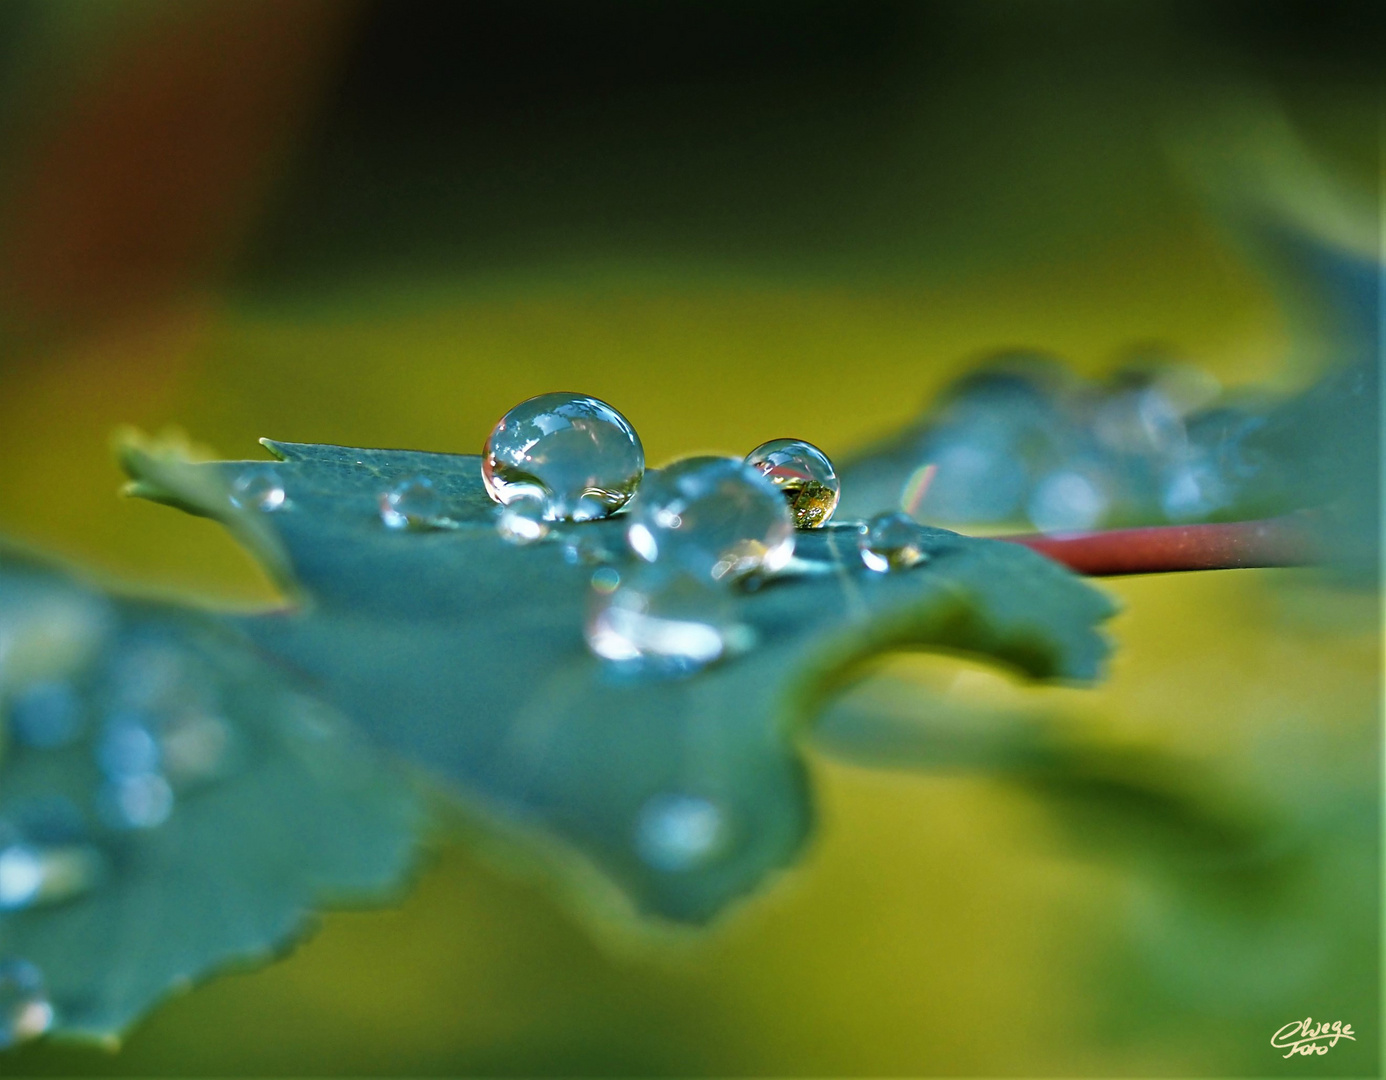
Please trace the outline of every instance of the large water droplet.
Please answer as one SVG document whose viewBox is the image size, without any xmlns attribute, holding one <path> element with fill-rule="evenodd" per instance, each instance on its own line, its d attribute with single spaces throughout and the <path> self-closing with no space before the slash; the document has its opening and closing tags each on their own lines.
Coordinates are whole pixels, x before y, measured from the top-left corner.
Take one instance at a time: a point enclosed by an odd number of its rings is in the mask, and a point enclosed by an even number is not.
<svg viewBox="0 0 1386 1080">
<path fill-rule="evenodd" d="M 737 622 L 731 596 L 711 582 L 693 578 L 680 570 L 637 566 L 619 574 L 611 567 L 593 574 L 590 614 L 584 631 L 591 651 L 603 659 L 629 665 L 632 670 L 663 676 L 688 674 L 729 655 L 747 650 L 753 643 L 753 631 Z"/>
<path fill-rule="evenodd" d="M 501 538 L 510 543 L 523 546 L 537 542 L 545 538 L 549 531 L 549 523 L 545 520 L 546 504 L 544 499 L 531 495 L 521 495 L 500 508 L 496 521 L 496 528 Z"/>
<path fill-rule="evenodd" d="M 861 537 L 860 553 L 863 562 L 869 569 L 880 572 L 909 568 L 925 560 L 927 556 L 921 546 L 919 526 L 907 515 L 898 511 L 881 513 L 871 519 Z"/>
<path fill-rule="evenodd" d="M 703 580 L 730 581 L 758 571 L 772 573 L 782 568 L 791 558 L 795 543 L 793 521 L 783 498 L 773 485 L 749 465 L 731 458 L 695 457 L 678 461 L 648 477 L 633 505 L 626 537 L 632 549 L 644 560 L 679 567 Z"/>
<path fill-rule="evenodd" d="M 657 870 L 673 873 L 691 871 L 716 856 L 725 847 L 727 827 L 725 816 L 716 804 L 702 797 L 684 794 L 662 794 L 650 799 L 640 810 L 636 823 L 635 844 L 637 852 L 644 861 Z"/>
<path fill-rule="evenodd" d="M 777 439 L 763 444 L 748 454 L 745 460 L 780 491 L 789 507 L 796 527 L 801 529 L 822 527 L 831 517 L 839 501 L 840 485 L 831 462 L 823 452 L 811 444 L 801 440 Z"/>
<path fill-rule="evenodd" d="M 0 911 L 21 909 L 41 904 L 57 903 L 85 892 L 95 884 L 102 867 L 102 861 L 98 852 L 86 845 L 53 846 L 14 842 L 0 848 Z"/>
<path fill-rule="evenodd" d="M 532 398 L 512 408 L 493 429 L 483 449 L 482 470 L 487 491 L 495 501 L 506 505 L 525 495 L 543 499 L 546 519 L 583 521 L 608 516 L 626 503 L 634 493 L 644 472 L 644 451 L 635 430 L 618 411 L 596 398 L 568 393 L 551 393 Z"/>
<path fill-rule="evenodd" d="M 42 973 L 36 966 L 22 959 L 8 959 L 0 961 L 0 1051 L 41 1035 L 51 1028 L 55 1018 L 55 1012 L 48 998 Z"/>
<path fill-rule="evenodd" d="M 81 697 L 70 682 L 55 680 L 34 684 L 19 694 L 10 705 L 10 729 L 16 741 L 23 745 L 43 749 L 53 749 L 69 745 L 79 737 L 84 725 L 84 707 Z"/>
<path fill-rule="evenodd" d="M 443 501 L 430 478 L 420 476 L 402 479 L 380 495 L 379 505 L 381 517 L 386 527 L 393 529 L 428 529 L 444 527 L 451 523 L 443 516 Z"/>
<path fill-rule="evenodd" d="M 280 510 L 287 505 L 286 491 L 280 475 L 272 466 L 262 465 L 250 467 L 238 475 L 231 485 L 230 500 L 238 508 L 272 512 Z"/>
</svg>

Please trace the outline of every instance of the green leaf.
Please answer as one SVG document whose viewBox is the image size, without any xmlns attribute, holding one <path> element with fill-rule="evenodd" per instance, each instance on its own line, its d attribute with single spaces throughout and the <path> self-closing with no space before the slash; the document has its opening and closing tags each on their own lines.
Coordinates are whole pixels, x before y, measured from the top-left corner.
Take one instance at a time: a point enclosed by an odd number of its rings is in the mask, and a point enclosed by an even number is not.
<svg viewBox="0 0 1386 1080">
<path fill-rule="evenodd" d="M 545 542 L 519 547 L 499 539 L 476 457 L 271 443 L 286 502 L 272 514 L 238 511 L 226 493 L 255 463 L 188 464 L 150 447 L 131 446 L 124 457 L 139 492 L 225 521 L 292 584 L 299 603 L 294 611 L 237 621 L 250 638 L 312 679 L 327 700 L 356 719 L 373 738 L 447 777 L 464 800 L 489 821 L 578 853 L 617 884 L 638 911 L 678 921 L 703 922 L 797 857 L 811 824 L 811 802 L 795 737 L 826 696 L 876 654 L 907 647 L 963 651 L 1012 666 L 1036 678 L 1095 678 L 1108 648 L 1095 626 L 1113 612 L 1110 601 L 1065 570 L 1022 548 L 920 527 L 920 544 L 930 558 L 912 570 L 879 575 L 862 566 L 851 527 L 801 532 L 790 572 L 724 598 L 756 644 L 743 654 L 683 679 L 636 677 L 591 655 L 582 636 L 593 569 L 564 555 L 568 543 L 602 546 L 623 573 L 629 569 L 619 517 L 556 530 Z M 716 813 L 718 842 L 706 858 L 679 865 L 649 855 L 650 829 L 659 840 L 660 810 L 692 797 Z M 378 500 L 389 484 L 409 475 L 427 476 L 445 497 L 452 528 L 399 532 L 382 527 Z"/>
<path fill-rule="evenodd" d="M 306 932 L 312 912 L 326 905 L 394 898 L 412 862 L 423 814 L 417 791 L 401 774 L 382 766 L 337 713 L 313 698 L 223 621 L 192 610 L 109 597 L 0 547 L 0 712 L 10 712 L 10 737 L 0 756 L 0 960 L 22 960 L 40 971 L 57 1034 L 111 1042 L 159 1000 L 226 965 L 261 962 Z M 0 1047 L 19 1035 L 0 1026 Z M 31 1017 L 29 1035 L 44 1023 Z"/>
</svg>

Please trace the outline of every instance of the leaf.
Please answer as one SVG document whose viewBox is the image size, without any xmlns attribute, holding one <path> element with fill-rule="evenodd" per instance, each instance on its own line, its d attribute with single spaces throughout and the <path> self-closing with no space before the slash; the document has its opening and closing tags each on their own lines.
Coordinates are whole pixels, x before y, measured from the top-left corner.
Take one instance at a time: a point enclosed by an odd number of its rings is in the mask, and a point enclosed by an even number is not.
<svg viewBox="0 0 1386 1080">
<path fill-rule="evenodd" d="M 41 972 L 58 1034 L 110 1042 L 165 996 L 226 965 L 260 962 L 302 936 L 319 907 L 395 897 L 413 860 L 422 814 L 417 792 L 396 771 L 383 767 L 336 713 L 306 694 L 288 674 L 272 666 L 227 623 L 193 610 L 106 596 L 0 547 L 0 706 L 9 706 L 11 736 L 0 757 L 0 959 L 20 959 Z M 35 857 L 50 879 L 30 901 Z M 0 1047 L 19 1034 L 0 1027 Z"/>
<path fill-rule="evenodd" d="M 871 656 L 897 648 L 936 648 L 972 652 L 1041 678 L 1095 678 L 1108 648 L 1094 626 L 1113 612 L 1109 600 L 1060 567 L 1021 548 L 920 527 L 919 538 L 930 559 L 913 570 L 878 575 L 860 564 L 853 527 L 802 532 L 790 571 L 753 590 L 730 590 L 723 599 L 757 644 L 744 654 L 685 678 L 641 678 L 592 656 L 582 637 L 593 569 L 564 555 L 572 542 L 601 546 L 622 572 L 630 570 L 618 517 L 556 530 L 546 542 L 520 547 L 499 539 L 476 457 L 267 442 L 286 498 L 282 508 L 247 520 L 225 495 L 239 479 L 267 467 L 262 463 L 189 464 L 149 446 L 130 445 L 123 458 L 141 493 L 223 520 L 291 581 L 299 606 L 291 612 L 236 621 L 264 650 L 294 666 L 377 740 L 446 777 L 466 802 L 492 822 L 574 850 L 618 884 L 638 911 L 678 921 L 701 923 L 798 856 L 811 824 L 810 798 L 795 735 L 825 697 Z M 380 523 L 379 495 L 400 477 L 427 476 L 446 499 L 453 528 L 395 532 Z M 705 858 L 680 858 L 680 845 L 701 829 L 716 832 Z"/>
<path fill-rule="evenodd" d="M 929 521 L 1057 532 L 1205 521 L 1243 521 L 1310 510 L 1302 525 L 1339 578 L 1370 585 L 1377 579 L 1380 525 L 1380 385 L 1377 313 L 1381 263 L 1280 224 L 1260 221 L 1254 239 L 1292 313 L 1301 315 L 1294 352 L 1313 356 L 1328 351 L 1331 362 L 1318 381 L 1297 394 L 1277 398 L 1244 390 L 1212 401 L 1217 382 L 1188 365 L 1146 356 L 1099 383 L 1069 374 L 1056 361 L 1038 354 L 1005 354 L 958 380 L 910 424 L 842 462 L 843 512 L 862 513 L 902 505 Z"/>
</svg>

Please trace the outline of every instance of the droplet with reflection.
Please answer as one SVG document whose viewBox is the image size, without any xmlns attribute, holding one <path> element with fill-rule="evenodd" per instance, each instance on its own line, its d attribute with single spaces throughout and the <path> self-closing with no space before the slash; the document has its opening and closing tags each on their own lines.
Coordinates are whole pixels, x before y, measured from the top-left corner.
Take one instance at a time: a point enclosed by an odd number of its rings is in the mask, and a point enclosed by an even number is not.
<svg viewBox="0 0 1386 1080">
<path fill-rule="evenodd" d="M 632 508 L 626 539 L 634 552 L 647 562 L 679 567 L 703 581 L 729 582 L 756 572 L 772 573 L 783 568 L 793 554 L 795 540 L 793 520 L 782 496 L 773 484 L 747 463 L 730 458 L 694 457 L 678 461 L 647 478 Z"/>
<path fill-rule="evenodd" d="M 661 676 L 689 675 L 713 662 L 748 649 L 754 643 L 752 631 L 737 621 L 731 595 L 713 584 L 676 569 L 635 566 L 622 573 L 606 567 L 593 574 L 589 616 L 584 631 L 590 650 L 600 658 L 627 666 L 629 670 Z"/>
<path fill-rule="evenodd" d="M 831 462 L 823 452 L 808 442 L 794 439 L 776 439 L 756 447 L 745 459 L 746 463 L 758 471 L 779 490 L 789 507 L 796 527 L 801 529 L 822 527 L 832 516 L 840 497 L 840 484 Z"/>
<path fill-rule="evenodd" d="M 922 548 L 919 526 L 907 515 L 898 511 L 881 513 L 870 520 L 860 538 L 860 555 L 865 566 L 873 571 L 882 572 L 910 568 L 926 560 L 927 554 Z"/>
<path fill-rule="evenodd" d="M 644 450 L 634 428 L 615 408 L 593 397 L 569 393 L 550 393 L 528 399 L 507 412 L 490 434 L 483 449 L 482 472 L 487 491 L 494 500 L 506 506 L 525 495 L 542 500 L 545 519 L 583 521 L 606 517 L 624 505 L 636 491 L 644 472 Z"/>
<path fill-rule="evenodd" d="M 551 526 L 545 518 L 546 510 L 545 502 L 540 496 L 522 495 L 501 507 L 496 518 L 497 532 L 506 542 L 522 546 L 538 542 L 548 535 Z"/>
<path fill-rule="evenodd" d="M 448 523 L 443 514 L 443 500 L 431 479 L 421 476 L 403 478 L 379 496 L 379 508 L 382 521 L 387 528 L 397 530 L 412 529 L 416 530 L 442 527 Z"/>
<path fill-rule="evenodd" d="M 246 469 L 240 473 L 232 483 L 230 491 L 230 500 L 236 508 L 272 512 L 278 511 L 287 506 L 286 489 L 278 471 L 270 465 L 257 465 Z"/>
</svg>

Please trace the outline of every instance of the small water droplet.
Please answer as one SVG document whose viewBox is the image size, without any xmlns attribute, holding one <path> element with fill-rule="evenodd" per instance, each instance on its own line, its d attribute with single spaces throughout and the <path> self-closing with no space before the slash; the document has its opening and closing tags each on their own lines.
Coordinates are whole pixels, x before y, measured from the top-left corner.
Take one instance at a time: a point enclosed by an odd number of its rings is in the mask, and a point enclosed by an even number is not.
<svg viewBox="0 0 1386 1080">
<path fill-rule="evenodd" d="M 690 674 L 719 659 L 752 647 L 753 633 L 737 621 L 730 596 L 712 583 L 676 570 L 646 567 L 629 570 L 624 576 L 609 568 L 594 573 L 591 609 L 585 630 L 588 645 L 596 656 L 628 666 L 629 671 L 664 677 Z"/>
<path fill-rule="evenodd" d="M 593 572 L 591 579 L 591 587 L 599 594 L 610 594 L 620 585 L 621 577 L 619 571 L 612 567 L 603 567 Z"/>
<path fill-rule="evenodd" d="M 863 563 L 871 570 L 881 572 L 908 568 L 928 559 L 921 545 L 919 527 L 908 515 L 898 511 L 881 513 L 870 520 L 860 538 L 860 552 Z"/>
<path fill-rule="evenodd" d="M 0 961 L 0 1051 L 45 1034 L 53 1026 L 56 1012 L 48 998 L 42 972 L 33 964 L 22 959 L 13 958 Z"/>
<path fill-rule="evenodd" d="M 0 910 L 16 910 L 42 904 L 52 904 L 71 898 L 89 890 L 96 882 L 103 864 L 98 852 L 86 845 L 53 846 L 24 843 L 11 843 L 0 849 Z"/>
<path fill-rule="evenodd" d="M 379 509 L 382 520 L 387 528 L 398 530 L 409 529 L 417 530 L 443 527 L 451 523 L 443 516 L 443 500 L 431 479 L 421 476 L 403 478 L 379 496 Z"/>
<path fill-rule="evenodd" d="M 690 871 L 709 861 L 725 847 L 727 826 L 724 813 L 711 800 L 687 794 L 662 794 L 651 799 L 641 808 L 636 822 L 635 843 L 637 852 L 644 861 L 657 870 L 673 873 Z"/>
<path fill-rule="evenodd" d="M 774 485 L 748 464 L 731 458 L 697 457 L 680 460 L 648 477 L 633 505 L 626 537 L 633 551 L 647 562 L 676 565 L 704 581 L 731 581 L 755 572 L 773 573 L 787 564 L 794 550 L 794 526 L 788 507 Z"/>
<path fill-rule="evenodd" d="M 100 794 L 100 806 L 103 816 L 110 825 L 117 828 L 144 829 L 154 828 L 167 821 L 173 809 L 175 800 L 171 786 L 162 774 L 152 772 L 122 777 L 107 784 Z"/>
<path fill-rule="evenodd" d="M 638 436 L 628 421 L 615 409 L 596 398 L 570 393 L 550 393 L 526 400 L 510 410 L 498 423 L 485 443 L 482 460 L 483 478 L 490 497 L 504 506 L 525 495 L 542 499 L 547 520 L 591 520 L 613 514 L 632 497 L 644 473 L 644 452 Z"/>
<path fill-rule="evenodd" d="M 256 466 L 242 471 L 231 485 L 230 500 L 237 508 L 273 512 L 278 511 L 287 505 L 286 491 L 279 473 L 272 466 Z"/>
<path fill-rule="evenodd" d="M 792 439 L 778 439 L 762 444 L 746 456 L 746 463 L 756 469 L 780 491 L 790 509 L 796 527 L 802 529 L 822 527 L 831 517 L 840 497 L 840 484 L 831 462 L 823 452 L 808 442 Z"/>
<path fill-rule="evenodd" d="M 81 697 L 70 682 L 54 680 L 37 683 L 22 691 L 10 705 L 10 729 L 18 743 L 40 749 L 54 749 L 69 745 L 79 737 L 84 726 L 84 707 Z"/>
<path fill-rule="evenodd" d="M 509 543 L 523 546 L 540 541 L 548 535 L 550 527 L 545 518 L 545 501 L 540 497 L 529 495 L 521 495 L 499 509 L 496 520 L 497 533 Z"/>
<path fill-rule="evenodd" d="M 95 749 L 97 761 L 105 775 L 113 780 L 156 772 L 161 764 L 161 748 L 152 728 L 152 720 L 141 713 L 122 711 L 111 716 L 103 727 Z"/>
</svg>

